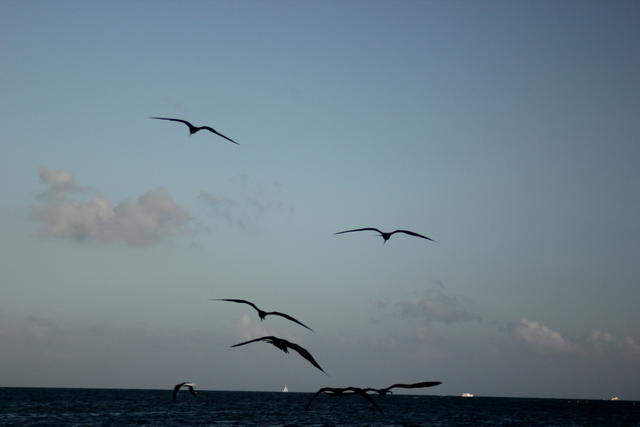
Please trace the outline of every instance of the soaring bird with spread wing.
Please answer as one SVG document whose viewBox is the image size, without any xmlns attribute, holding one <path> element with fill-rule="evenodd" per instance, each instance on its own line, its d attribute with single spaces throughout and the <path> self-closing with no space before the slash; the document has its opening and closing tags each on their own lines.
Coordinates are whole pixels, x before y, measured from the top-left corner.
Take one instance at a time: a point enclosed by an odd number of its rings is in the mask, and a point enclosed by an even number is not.
<svg viewBox="0 0 640 427">
<path fill-rule="evenodd" d="M 218 132 L 214 129 L 208 126 L 203 126 L 197 127 L 193 125 L 189 122 L 185 120 L 172 118 L 158 117 L 148 117 L 151 119 L 165 120 L 170 121 L 179 122 L 184 124 L 188 126 L 189 130 L 189 136 L 201 130 L 207 130 L 239 146 L 239 143 L 224 135 Z"/>
<path fill-rule="evenodd" d="M 264 341 L 269 343 L 273 345 L 287 354 L 289 348 L 294 350 L 314 366 L 321 371 L 326 374 L 326 373 L 320 366 L 308 351 L 299 345 L 283 339 L 273 336 L 267 336 L 259 338 L 236 344 L 230 347 L 236 347 L 259 341 Z"/>
<path fill-rule="evenodd" d="M 435 242 L 435 240 L 423 235 L 407 230 L 396 230 L 392 232 L 384 232 L 376 228 L 370 227 L 348 230 L 334 233 L 334 235 L 352 232 L 363 231 L 374 231 L 378 232 L 383 239 L 384 244 L 393 234 L 398 233 L 404 233 L 413 236 L 418 237 L 429 240 Z"/>
<path fill-rule="evenodd" d="M 318 390 L 311 398 L 307 403 L 305 407 L 305 411 L 308 411 L 309 408 L 314 399 L 320 394 L 323 393 L 336 397 L 341 397 L 345 395 L 359 395 L 365 399 L 380 412 L 382 413 L 383 411 L 367 393 L 365 389 L 354 387 L 335 388 L 329 387 L 323 387 Z"/>
<path fill-rule="evenodd" d="M 226 301 L 230 302 L 241 303 L 249 305 L 257 311 L 261 321 L 263 321 L 267 315 L 277 315 L 296 323 L 313 332 L 314 331 L 306 325 L 291 316 L 281 312 L 273 311 L 268 312 L 264 311 L 259 308 L 253 303 L 249 301 L 241 299 L 210 299 L 210 301 Z"/>
</svg>

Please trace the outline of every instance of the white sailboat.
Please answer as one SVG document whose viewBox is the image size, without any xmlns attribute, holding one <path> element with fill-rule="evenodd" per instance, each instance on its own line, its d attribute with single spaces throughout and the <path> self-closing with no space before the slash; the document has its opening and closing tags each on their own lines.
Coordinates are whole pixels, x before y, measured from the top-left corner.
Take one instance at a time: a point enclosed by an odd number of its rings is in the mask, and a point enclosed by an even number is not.
<svg viewBox="0 0 640 427">
<path fill-rule="evenodd" d="M 287 392 L 289 391 L 287 385 L 285 384 L 281 391 L 283 392 Z"/>
</svg>

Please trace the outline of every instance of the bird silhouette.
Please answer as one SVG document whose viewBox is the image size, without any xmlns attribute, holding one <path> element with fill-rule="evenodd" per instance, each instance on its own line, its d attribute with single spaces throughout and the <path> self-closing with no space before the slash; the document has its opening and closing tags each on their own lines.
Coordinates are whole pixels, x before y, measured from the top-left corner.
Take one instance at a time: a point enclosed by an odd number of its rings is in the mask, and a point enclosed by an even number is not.
<svg viewBox="0 0 640 427">
<path fill-rule="evenodd" d="M 311 398 L 307 403 L 305 407 L 305 411 L 309 411 L 308 410 L 312 402 L 319 394 L 324 393 L 336 397 L 341 397 L 345 395 L 352 395 L 357 394 L 364 398 L 380 412 L 382 413 L 383 411 L 367 393 L 364 389 L 356 387 L 333 388 L 331 387 L 323 387 L 318 390 Z"/>
<path fill-rule="evenodd" d="M 226 301 L 230 302 L 241 303 L 249 305 L 257 311 L 261 321 L 263 321 L 267 315 L 275 315 L 280 316 L 296 323 L 313 332 L 315 331 L 296 319 L 291 316 L 284 313 L 279 312 L 275 311 L 268 312 L 264 311 L 259 308 L 253 303 L 249 301 L 240 299 L 210 299 L 210 301 Z"/>
<path fill-rule="evenodd" d="M 422 382 L 411 384 L 395 384 L 385 388 L 380 389 L 368 388 L 363 389 L 367 392 L 376 392 L 381 396 L 385 396 L 389 393 L 392 393 L 391 389 L 396 388 L 404 388 L 408 389 L 419 388 L 423 388 L 436 386 L 442 384 L 438 380 L 433 382 Z"/>
<path fill-rule="evenodd" d="M 189 130 L 189 134 L 191 135 L 201 130 L 207 130 L 239 146 L 239 143 L 224 135 L 218 132 L 214 129 L 208 126 L 203 126 L 197 127 L 193 125 L 189 122 L 185 120 L 172 118 L 158 117 L 149 117 L 150 119 L 154 119 L 172 121 L 179 122 L 184 124 L 188 126 Z"/>
<path fill-rule="evenodd" d="M 402 233 L 436 242 L 436 241 L 426 236 L 407 230 L 396 230 L 392 232 L 384 232 L 376 228 L 366 227 L 367 228 L 362 228 L 343 231 L 335 233 L 333 234 L 335 235 L 352 232 L 362 231 L 369 230 L 378 232 L 383 239 L 384 244 L 393 234 L 398 233 Z"/>
<path fill-rule="evenodd" d="M 190 382 L 183 382 L 174 386 L 172 397 L 175 402 L 177 399 L 177 395 L 181 388 L 183 387 L 187 387 L 193 396 L 197 396 L 197 393 L 194 388 L 195 384 Z"/>
<path fill-rule="evenodd" d="M 297 344 L 291 342 L 274 336 L 263 336 L 265 337 L 258 338 L 244 342 L 233 345 L 230 347 L 236 347 L 259 341 L 264 341 L 269 343 L 286 353 L 289 353 L 288 349 L 290 348 L 294 350 L 314 366 L 321 371 L 326 374 L 326 373 L 315 360 L 309 352 L 305 349 Z"/>
</svg>

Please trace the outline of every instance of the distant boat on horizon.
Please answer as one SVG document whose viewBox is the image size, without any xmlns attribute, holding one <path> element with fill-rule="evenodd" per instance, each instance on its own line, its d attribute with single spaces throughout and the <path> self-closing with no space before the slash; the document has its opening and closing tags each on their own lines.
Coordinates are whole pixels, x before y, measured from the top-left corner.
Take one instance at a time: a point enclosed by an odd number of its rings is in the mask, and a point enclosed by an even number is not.
<svg viewBox="0 0 640 427">
<path fill-rule="evenodd" d="M 615 401 L 622 400 L 617 396 L 613 396 L 608 400 Z"/>
<path fill-rule="evenodd" d="M 474 395 L 475 394 L 466 392 L 461 394 L 461 397 L 474 397 Z"/>
<path fill-rule="evenodd" d="M 285 384 L 281 391 L 283 392 L 287 392 L 289 391 L 287 385 Z"/>
</svg>

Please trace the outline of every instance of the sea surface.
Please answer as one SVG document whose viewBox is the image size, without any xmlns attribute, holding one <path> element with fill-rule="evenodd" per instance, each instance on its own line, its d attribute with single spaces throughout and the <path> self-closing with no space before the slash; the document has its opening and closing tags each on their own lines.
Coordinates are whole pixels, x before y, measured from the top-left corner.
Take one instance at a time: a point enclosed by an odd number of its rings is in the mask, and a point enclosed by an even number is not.
<svg viewBox="0 0 640 427">
<path fill-rule="evenodd" d="M 640 426 L 640 402 L 628 401 L 613 401 L 517 398 L 394 395 L 374 398 L 384 412 L 380 413 L 360 396 L 346 396 L 339 398 L 323 395 L 316 397 L 307 413 L 304 408 L 312 393 L 202 391 L 195 398 L 186 391 L 181 392 L 176 403 L 171 398 L 172 390 L 92 389 L 38 388 L 0 388 L 0 425 L 129 425 L 136 424 L 159 425 L 210 425 L 279 426 L 302 425 L 326 426 L 337 425 L 370 425 L 374 426 L 403 425 L 448 426 L 508 425 L 581 426 Z"/>
</svg>

